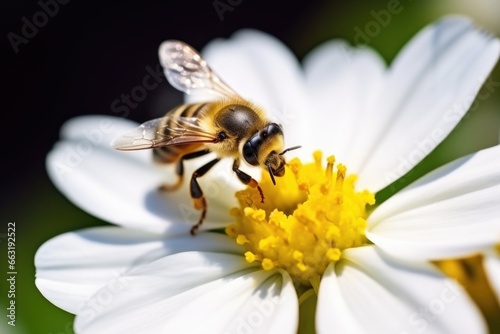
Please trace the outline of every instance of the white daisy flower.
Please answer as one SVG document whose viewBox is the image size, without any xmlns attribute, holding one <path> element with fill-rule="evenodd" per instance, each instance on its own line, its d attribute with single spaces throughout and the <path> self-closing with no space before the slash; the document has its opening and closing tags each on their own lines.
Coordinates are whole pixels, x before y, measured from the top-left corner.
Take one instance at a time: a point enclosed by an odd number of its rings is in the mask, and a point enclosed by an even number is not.
<svg viewBox="0 0 500 334">
<path fill-rule="evenodd" d="M 451 163 L 424 177 L 368 213 L 365 205 L 374 203 L 374 194 L 411 169 L 442 141 L 464 115 L 498 58 L 500 47 L 499 40 L 481 31 L 465 18 L 449 17 L 425 28 L 402 50 L 389 68 L 369 48 L 354 48 L 339 40 L 321 45 L 305 58 L 302 69 L 288 49 L 270 36 L 254 31 L 241 31 L 228 40 L 215 41 L 206 48 L 204 55 L 211 67 L 242 96 L 256 102 L 283 124 L 287 146 L 302 145 L 300 159 L 291 159 L 286 174 L 273 186 L 266 173 L 260 182 L 267 200 L 262 205 L 254 189 L 243 189 L 227 163 L 220 164 L 199 180 L 208 200 L 208 215 L 199 233 L 193 237 L 188 234 L 199 213 L 192 209 L 186 187 L 175 193 L 161 193 L 156 188 L 174 175 L 171 169 L 152 164 L 151 151 L 116 152 L 109 145 L 111 139 L 138 124 L 118 118 L 95 116 L 75 118 L 62 127 L 61 138 L 47 157 L 48 172 L 55 185 L 75 204 L 97 217 L 119 226 L 92 228 L 64 234 L 46 242 L 36 254 L 37 286 L 45 297 L 64 310 L 76 314 L 75 329 L 83 333 L 159 333 L 163 332 L 258 333 L 294 333 L 314 326 L 319 333 L 479 333 L 487 330 L 480 314 L 463 289 L 435 269 L 427 261 L 466 255 L 496 244 L 500 230 L 500 146 L 487 149 Z M 186 167 L 186 176 L 202 163 L 194 160 Z M 224 227 L 227 235 L 209 231 Z M 324 159 L 321 152 L 336 156 Z"/>
</svg>

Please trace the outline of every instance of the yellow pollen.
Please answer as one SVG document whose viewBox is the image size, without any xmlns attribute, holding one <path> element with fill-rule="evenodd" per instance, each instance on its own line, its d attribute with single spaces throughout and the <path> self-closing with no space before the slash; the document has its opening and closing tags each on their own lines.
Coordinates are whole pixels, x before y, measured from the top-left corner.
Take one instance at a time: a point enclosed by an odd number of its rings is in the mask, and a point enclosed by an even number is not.
<svg viewBox="0 0 500 334">
<path fill-rule="evenodd" d="M 242 245 L 249 242 L 247 238 L 243 235 L 238 235 L 236 239 L 236 242 L 240 245 Z"/>
<path fill-rule="evenodd" d="M 248 263 L 259 261 L 263 269 L 281 268 L 289 273 L 297 285 L 304 287 L 315 287 L 329 264 L 339 260 L 344 249 L 362 246 L 368 243 L 364 233 L 366 225 L 367 206 L 375 203 L 374 195 L 368 191 L 355 191 L 356 174 L 347 175 L 346 166 L 339 164 L 335 165 L 335 159 L 332 155 L 326 159 L 326 169 L 321 150 L 313 153 L 314 163 L 304 164 L 298 159 L 291 160 L 286 167 L 285 175 L 276 179 L 275 187 L 265 171 L 259 184 L 265 195 L 265 202 L 261 203 L 260 193 L 253 187 L 235 193 L 241 208 L 232 208 L 231 213 L 235 218 L 235 223 L 226 228 L 226 233 L 246 249 L 245 258 Z"/>
<path fill-rule="evenodd" d="M 251 263 L 255 261 L 256 259 L 256 255 L 249 251 L 245 253 L 245 258 L 247 262 Z"/>
<path fill-rule="evenodd" d="M 274 264 L 273 264 L 272 260 L 268 259 L 269 258 L 264 258 L 261 263 L 262 263 L 262 265 L 263 269 L 268 270 L 270 270 L 274 268 Z"/>
</svg>

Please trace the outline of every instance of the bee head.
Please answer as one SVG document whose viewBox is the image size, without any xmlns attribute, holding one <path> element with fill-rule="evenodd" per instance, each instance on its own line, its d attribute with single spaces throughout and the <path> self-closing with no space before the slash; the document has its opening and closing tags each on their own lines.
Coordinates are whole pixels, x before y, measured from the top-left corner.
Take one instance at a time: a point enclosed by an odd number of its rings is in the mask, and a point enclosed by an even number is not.
<svg viewBox="0 0 500 334">
<path fill-rule="evenodd" d="M 274 184 L 275 184 L 274 176 L 282 177 L 285 173 L 285 166 L 286 162 L 284 157 L 275 151 L 271 151 L 266 160 L 264 164 L 267 169 Z"/>
<path fill-rule="evenodd" d="M 251 165 L 256 166 L 260 166 L 269 172 L 269 174 L 274 184 L 276 184 L 274 176 L 280 177 L 284 175 L 286 162 L 283 156 L 287 151 L 298 148 L 300 147 L 295 147 L 284 150 L 284 137 L 282 127 L 275 123 L 270 123 L 249 138 L 243 146 L 242 153 L 245 160 Z"/>
</svg>

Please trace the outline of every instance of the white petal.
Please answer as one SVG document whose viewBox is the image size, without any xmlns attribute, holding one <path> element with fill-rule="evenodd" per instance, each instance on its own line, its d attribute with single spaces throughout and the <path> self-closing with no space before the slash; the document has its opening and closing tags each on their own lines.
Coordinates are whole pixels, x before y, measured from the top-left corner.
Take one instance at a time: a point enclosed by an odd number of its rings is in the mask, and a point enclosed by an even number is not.
<svg viewBox="0 0 500 334">
<path fill-rule="evenodd" d="M 262 333 L 272 332 L 295 333 L 297 327 L 298 311 L 298 302 L 292 282 L 288 275 L 277 271 L 263 271 L 245 262 L 242 256 L 216 253 L 188 252 L 166 257 L 141 268 L 120 279 L 122 289 L 110 293 L 105 290 L 99 290 L 77 315 L 75 322 L 76 331 L 83 333 L 106 332 L 133 333 L 141 332 L 148 333 L 199 333 L 249 332 Z M 105 295 L 109 295 L 106 302 L 98 303 Z"/>
<path fill-rule="evenodd" d="M 124 226 L 154 232 L 185 233 L 198 220 L 200 212 L 193 209 L 186 182 L 179 191 L 166 193 L 157 190 L 161 184 L 175 182 L 174 166 L 162 166 L 153 164 L 151 151 L 120 152 L 113 149 L 103 140 L 92 141 L 85 136 L 85 129 L 93 129 L 92 122 L 82 122 L 86 128 L 81 131 L 80 119 L 76 119 L 63 127 L 64 137 L 69 139 L 58 142 L 46 158 L 47 169 L 51 179 L 60 191 L 74 203 L 84 210 L 104 220 Z M 230 194 L 234 194 L 235 190 L 242 187 L 232 171 L 227 160 L 216 165 L 200 182 L 208 202 L 208 213 L 203 228 L 213 228 L 225 226 L 231 219 L 228 213 L 229 209 L 236 204 L 235 198 Z M 185 164 L 185 174 L 189 175 L 211 157 L 191 160 Z M 119 129 L 120 119 L 112 118 Z M 107 141 L 114 136 L 106 136 Z"/>
<path fill-rule="evenodd" d="M 373 105 L 374 100 L 383 84 L 385 69 L 385 65 L 380 56 L 368 48 L 355 48 L 342 41 L 335 40 L 324 43 L 309 53 L 304 60 L 304 68 L 307 86 L 312 104 L 307 112 L 312 116 L 308 120 L 313 123 L 314 133 L 314 147 L 309 147 L 309 151 L 316 149 L 322 149 L 325 154 L 334 154 L 338 161 L 346 164 L 351 169 L 360 164 L 356 161 L 365 157 L 350 149 L 354 138 L 365 132 L 360 126 L 365 125 L 361 121 L 368 110 Z"/>
<path fill-rule="evenodd" d="M 310 133 L 309 128 L 310 106 L 299 63 L 292 53 L 278 40 L 271 36 L 257 31 L 249 30 L 243 30 L 236 33 L 228 40 L 216 40 L 212 42 L 203 50 L 203 54 L 209 64 L 220 77 L 241 96 L 264 108 L 268 115 L 283 125 L 287 146 L 305 145 Z M 201 97 L 194 97 L 195 100 Z"/>
<path fill-rule="evenodd" d="M 361 126 L 365 131 L 351 147 L 357 152 L 366 152 L 365 159 L 354 169 L 360 173 L 359 186 L 375 192 L 383 188 L 403 175 L 420 161 L 444 139 L 460 120 L 472 103 L 480 87 L 497 61 L 500 50 L 499 40 L 477 28 L 469 20 L 458 17 L 448 17 L 422 30 L 399 54 L 392 65 L 388 74 L 387 84 L 378 101 L 363 120 L 368 126 Z"/>
<path fill-rule="evenodd" d="M 100 146 L 109 147 L 113 139 L 122 134 L 132 129 L 136 128 L 139 124 L 124 118 L 100 115 L 86 115 L 76 117 L 69 120 L 61 126 L 60 135 L 62 139 L 73 140 L 86 141 L 95 146 Z M 147 151 L 141 151 L 143 158 L 150 155 L 145 153 Z"/>
<path fill-rule="evenodd" d="M 484 259 L 484 268 L 490 284 L 495 294 L 498 301 L 500 302 L 500 256 L 493 249 Z"/>
<path fill-rule="evenodd" d="M 457 160 L 425 176 L 386 201 L 371 214 L 368 219 L 367 237 L 381 248 L 395 256 L 424 259 L 437 259 L 464 256 L 497 243 L 500 232 L 500 207 L 499 203 L 500 193 L 500 146 L 496 146 Z"/>
<path fill-rule="evenodd" d="M 109 281 L 132 269 L 149 263 L 170 254 L 192 250 L 197 250 L 232 253 L 241 253 L 240 249 L 235 242 L 223 235 L 210 233 L 199 233 L 196 237 L 188 236 L 169 238 L 156 234 L 151 234 L 115 227 L 100 227 L 62 234 L 43 244 L 38 250 L 35 257 L 36 275 L 36 285 L 43 295 L 55 305 L 69 312 L 74 313 L 99 289 L 103 288 Z"/>
<path fill-rule="evenodd" d="M 318 333 L 330 333 L 334 331 L 340 333 L 482 333 L 487 330 L 480 314 L 464 290 L 429 265 L 422 263 L 417 264 L 403 263 L 380 255 L 373 246 L 345 250 L 342 260 L 335 265 L 330 265 L 324 275 L 320 285 L 316 318 Z"/>
</svg>

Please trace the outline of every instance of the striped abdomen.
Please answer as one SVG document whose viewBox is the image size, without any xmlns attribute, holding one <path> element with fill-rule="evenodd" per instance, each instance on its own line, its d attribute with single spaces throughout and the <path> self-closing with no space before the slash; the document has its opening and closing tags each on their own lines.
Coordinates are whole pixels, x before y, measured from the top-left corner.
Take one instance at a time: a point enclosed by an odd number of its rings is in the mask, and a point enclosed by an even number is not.
<svg viewBox="0 0 500 334">
<path fill-rule="evenodd" d="M 192 104 L 183 104 L 169 111 L 163 119 L 158 131 L 162 131 L 161 135 L 170 136 L 170 129 L 176 127 L 175 120 L 181 117 L 192 117 L 196 118 L 202 116 L 202 112 L 207 110 L 210 104 L 211 103 L 196 103 Z M 202 149 L 203 144 L 195 143 L 197 144 L 192 144 L 174 145 L 157 147 L 153 149 L 153 157 L 156 162 L 167 163 L 173 163 L 179 160 L 182 156 Z"/>
</svg>

